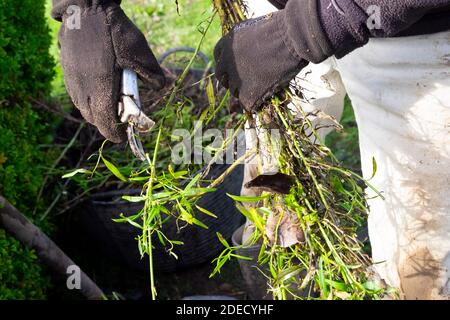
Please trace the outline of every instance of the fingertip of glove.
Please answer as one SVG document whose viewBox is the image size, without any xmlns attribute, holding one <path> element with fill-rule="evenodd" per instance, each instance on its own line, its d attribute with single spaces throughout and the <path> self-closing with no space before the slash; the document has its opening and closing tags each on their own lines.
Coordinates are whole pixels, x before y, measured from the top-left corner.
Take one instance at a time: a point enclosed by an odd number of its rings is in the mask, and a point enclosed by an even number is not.
<svg viewBox="0 0 450 320">
<path fill-rule="evenodd" d="M 225 73 L 221 74 L 216 72 L 216 78 L 220 85 L 225 88 L 227 89 L 231 88 L 229 86 L 229 77 L 227 73 Z M 236 97 L 238 97 L 238 93 L 237 95 L 236 92 L 231 92 L 232 95 Z"/>
<path fill-rule="evenodd" d="M 164 88 L 167 82 L 167 80 L 164 74 L 161 69 L 161 74 L 155 74 L 155 79 L 157 83 L 156 82 L 155 88 L 156 90 L 160 90 Z"/>
<path fill-rule="evenodd" d="M 286 85 L 282 84 L 279 84 L 281 85 L 276 85 L 271 88 L 261 96 L 258 98 L 253 97 L 255 96 L 249 97 L 241 96 L 240 99 L 241 103 L 245 110 L 251 113 L 254 113 L 258 111 L 263 107 L 264 103 L 270 100 L 272 96 L 273 96 Z"/>
<path fill-rule="evenodd" d="M 260 109 L 264 101 L 264 100 L 255 101 L 243 99 L 239 100 L 241 104 L 244 109 L 245 110 L 250 113 L 254 113 Z"/>
<path fill-rule="evenodd" d="M 158 70 L 146 70 L 142 72 L 137 72 L 139 76 L 139 77 L 142 81 L 147 83 L 151 85 L 153 89 L 157 90 L 161 90 L 166 84 L 166 78 L 162 70 L 162 69 Z"/>
<path fill-rule="evenodd" d="M 214 56 L 217 61 L 220 57 L 221 57 L 223 49 L 223 45 L 224 38 L 221 38 L 217 43 L 214 48 Z"/>
<path fill-rule="evenodd" d="M 102 127 L 98 127 L 98 129 L 101 135 L 108 140 L 112 142 L 117 144 L 125 142 L 127 139 L 126 126 L 123 124 L 117 124 L 116 126 L 104 128 Z"/>
<path fill-rule="evenodd" d="M 224 53 L 226 45 L 226 42 L 230 36 L 227 34 L 218 41 L 214 49 L 214 58 L 216 62 L 217 67 L 219 68 L 222 63 L 224 63 Z"/>
</svg>

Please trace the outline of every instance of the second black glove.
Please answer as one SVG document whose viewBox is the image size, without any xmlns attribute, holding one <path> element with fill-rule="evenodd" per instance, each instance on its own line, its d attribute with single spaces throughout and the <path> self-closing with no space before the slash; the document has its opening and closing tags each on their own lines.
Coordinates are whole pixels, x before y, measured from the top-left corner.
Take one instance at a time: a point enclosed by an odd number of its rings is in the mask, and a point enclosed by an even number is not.
<svg viewBox="0 0 450 320">
<path fill-rule="evenodd" d="M 215 49 L 216 67 L 216 77 L 221 84 L 229 89 L 234 96 L 238 98 L 245 109 L 251 112 L 255 111 L 264 101 L 278 90 L 286 86 L 308 62 L 296 54 L 294 50 L 289 48 L 285 42 L 279 26 L 282 16 L 280 11 L 266 16 L 246 21 L 233 28 L 231 32 L 222 38 L 218 43 Z"/>
</svg>

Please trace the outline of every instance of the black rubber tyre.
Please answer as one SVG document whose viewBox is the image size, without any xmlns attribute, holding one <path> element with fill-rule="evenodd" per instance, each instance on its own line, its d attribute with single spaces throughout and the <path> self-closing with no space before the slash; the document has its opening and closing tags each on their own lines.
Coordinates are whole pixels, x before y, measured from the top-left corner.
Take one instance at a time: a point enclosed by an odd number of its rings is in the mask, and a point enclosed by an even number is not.
<svg viewBox="0 0 450 320">
<path fill-rule="evenodd" d="M 221 233 L 226 239 L 230 239 L 234 231 L 246 221 L 235 207 L 234 201 L 226 193 L 239 194 L 243 178 L 243 166 L 239 165 L 225 180 L 218 188 L 216 192 L 206 194 L 198 203 L 202 207 L 216 214 L 218 218 L 214 218 L 197 211 L 196 217 L 210 228 L 206 229 L 195 226 L 187 226 L 179 231 L 175 223 L 175 219 L 170 220 L 163 228 L 164 233 L 169 239 L 181 241 L 185 244 L 177 247 L 173 250 L 178 256 L 178 260 L 169 255 L 155 236 L 153 240 L 154 248 L 154 266 L 156 271 L 165 272 L 170 272 L 203 263 L 218 255 L 224 248 L 217 238 L 216 232 Z M 148 271 L 148 256 L 141 259 L 138 249 L 136 237 L 141 231 L 127 223 L 118 223 L 111 220 L 117 218 L 121 212 L 127 215 L 135 214 L 141 210 L 142 204 L 129 202 L 121 200 L 122 192 L 109 192 L 96 194 L 77 210 L 77 219 L 88 236 L 97 244 L 100 251 L 127 264 L 132 269 L 143 271 Z M 212 179 L 219 176 L 229 165 L 213 165 L 207 179 Z"/>
</svg>

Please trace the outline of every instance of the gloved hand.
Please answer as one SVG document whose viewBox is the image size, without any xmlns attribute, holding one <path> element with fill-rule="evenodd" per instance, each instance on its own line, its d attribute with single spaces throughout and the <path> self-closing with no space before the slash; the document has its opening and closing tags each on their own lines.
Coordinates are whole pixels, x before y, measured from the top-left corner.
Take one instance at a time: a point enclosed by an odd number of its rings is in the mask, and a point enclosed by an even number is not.
<svg viewBox="0 0 450 320">
<path fill-rule="evenodd" d="M 216 77 L 221 84 L 230 90 L 231 94 L 238 98 L 245 109 L 250 112 L 254 112 L 266 99 L 285 86 L 309 63 L 291 49 L 287 47 L 280 32 L 279 26 L 282 15 L 280 11 L 266 16 L 246 21 L 236 26 L 224 37 L 218 43 L 215 48 L 216 70 Z"/>
<path fill-rule="evenodd" d="M 73 102 L 86 120 L 97 127 L 102 135 L 114 143 L 123 142 L 126 138 L 126 124 L 121 124 L 117 114 L 120 95 L 122 69 L 128 68 L 134 70 L 142 80 L 149 83 L 156 89 L 163 88 L 165 79 L 164 75 L 144 36 L 128 18 L 119 6 L 120 0 L 54 0 L 52 14 L 54 18 L 63 22 L 59 34 L 59 41 L 61 48 L 61 61 L 67 90 Z M 75 3 L 81 10 L 79 28 L 73 23 L 77 12 L 67 8 Z"/>
<path fill-rule="evenodd" d="M 272 13 L 266 16 L 246 21 L 238 25 L 218 42 L 215 49 L 216 67 L 216 77 L 222 85 L 230 89 L 231 93 L 238 98 L 246 110 L 253 112 L 271 95 L 288 84 L 309 62 L 319 63 L 333 55 L 333 49 L 326 35 L 323 31 L 318 12 L 318 1 L 288 0 L 285 9 Z"/>
</svg>

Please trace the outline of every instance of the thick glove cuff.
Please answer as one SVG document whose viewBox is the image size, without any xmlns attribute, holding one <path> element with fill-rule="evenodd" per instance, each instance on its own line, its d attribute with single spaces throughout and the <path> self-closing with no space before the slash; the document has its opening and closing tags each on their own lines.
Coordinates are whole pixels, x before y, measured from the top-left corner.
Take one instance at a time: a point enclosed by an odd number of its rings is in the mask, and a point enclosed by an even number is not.
<svg viewBox="0 0 450 320">
<path fill-rule="evenodd" d="M 279 11 L 284 16 L 280 21 L 280 26 L 284 41 L 291 51 L 295 51 L 298 56 L 311 62 L 318 64 L 334 54 L 332 46 L 322 27 L 320 19 L 318 1 L 314 0 L 299 1 L 297 0 L 289 0 L 284 10 Z"/>
<path fill-rule="evenodd" d="M 268 0 L 270 3 L 278 9 L 283 9 L 285 7 L 288 0 Z"/>
<path fill-rule="evenodd" d="M 53 0 L 53 8 L 51 12 L 51 16 L 56 20 L 61 21 L 63 16 L 66 12 L 67 8 L 72 5 L 78 6 L 82 9 L 99 7 L 100 8 L 113 4 L 120 6 L 121 0 Z"/>
<path fill-rule="evenodd" d="M 324 30 L 332 45 L 334 54 L 337 58 L 341 58 L 355 49 L 364 45 L 368 42 L 370 35 L 366 27 L 368 16 L 354 1 L 349 0 L 329 2 L 331 0 L 319 0 L 319 8 L 320 16 Z M 340 4 L 344 4 L 345 11 L 341 8 Z"/>
<path fill-rule="evenodd" d="M 238 97 L 244 108 L 251 112 L 258 108 L 263 102 L 274 93 L 288 84 L 291 79 L 308 63 L 303 56 L 295 51 L 290 39 L 286 38 L 283 12 L 279 11 L 268 15 L 254 19 L 248 20 L 234 27 L 230 33 L 221 39 L 214 50 L 217 63 L 216 75 L 220 83 L 229 88 L 234 96 Z"/>
</svg>

